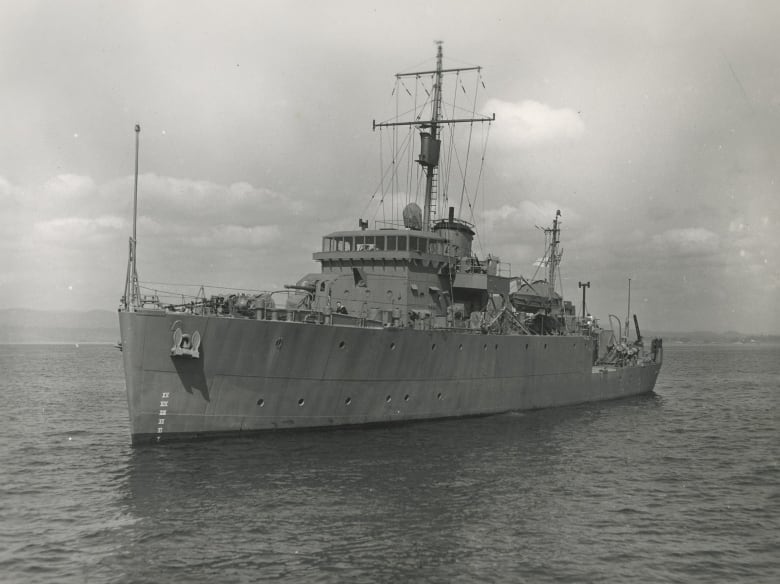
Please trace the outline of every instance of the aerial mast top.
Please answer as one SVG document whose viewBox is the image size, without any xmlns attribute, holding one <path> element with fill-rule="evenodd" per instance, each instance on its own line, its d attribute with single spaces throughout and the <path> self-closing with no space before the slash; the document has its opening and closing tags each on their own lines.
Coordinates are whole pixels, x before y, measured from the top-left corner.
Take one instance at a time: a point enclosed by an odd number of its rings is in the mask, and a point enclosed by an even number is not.
<svg viewBox="0 0 780 584">
<path fill-rule="evenodd" d="M 495 113 L 492 117 L 484 116 L 471 118 L 447 119 L 442 119 L 442 81 L 444 73 L 456 73 L 468 71 L 481 71 L 481 67 L 452 68 L 444 69 L 443 63 L 442 41 L 436 41 L 437 48 L 436 63 L 436 68 L 432 70 L 396 74 L 397 79 L 408 77 L 419 77 L 427 75 L 433 75 L 433 92 L 430 119 L 425 121 L 415 120 L 403 122 L 398 121 L 378 123 L 374 122 L 373 127 L 417 126 L 420 131 L 420 155 L 416 162 L 424 168 L 426 176 L 425 197 L 423 208 L 423 230 L 430 231 L 433 217 L 436 211 L 438 188 L 438 172 L 441 141 L 440 137 L 441 127 L 446 124 L 481 122 L 491 121 L 495 120 Z"/>
</svg>

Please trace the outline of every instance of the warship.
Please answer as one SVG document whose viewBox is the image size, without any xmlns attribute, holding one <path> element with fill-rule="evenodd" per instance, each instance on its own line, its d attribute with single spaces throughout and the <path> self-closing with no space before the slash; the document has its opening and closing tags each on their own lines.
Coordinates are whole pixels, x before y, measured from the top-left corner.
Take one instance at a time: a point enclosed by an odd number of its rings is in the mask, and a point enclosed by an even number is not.
<svg viewBox="0 0 780 584">
<path fill-rule="evenodd" d="M 562 218 L 559 210 L 545 232 L 544 254 L 536 269 L 544 268 L 541 278 L 512 276 L 510 267 L 491 254 L 481 255 L 475 250 L 476 222 L 457 217 L 448 174 L 454 167 L 463 179 L 467 154 L 455 152 L 456 141 L 444 135 L 455 128 L 491 125 L 496 118 L 444 104 L 444 79 L 456 78 L 456 93 L 469 73 L 484 87 L 479 67 L 444 68 L 441 43 L 430 70 L 396 74 L 396 93 L 420 99 L 408 116 L 373 123 L 373 131 L 392 133 L 391 142 L 414 162 L 403 166 L 393 154 L 390 183 L 401 184 L 407 200 L 396 218 L 386 221 L 358 220 L 356 229 L 327 233 L 313 256 L 321 271 L 307 274 L 280 291 L 221 290 L 208 296 L 203 286 L 193 296 L 177 295 L 175 301 L 139 283 L 136 262 L 139 126 L 135 127 L 135 172 L 132 232 L 124 293 L 118 310 L 132 443 L 289 429 L 380 424 L 495 414 L 635 396 L 652 391 L 664 358 L 661 338 L 646 345 L 634 314 L 635 334 L 630 339 L 629 310 L 623 323 L 613 314 L 604 327 L 586 312 L 584 282 L 581 315 L 559 292 Z M 460 186 L 460 208 L 472 209 L 477 193 Z M 417 180 L 421 208 L 413 195 L 412 180 Z"/>
</svg>

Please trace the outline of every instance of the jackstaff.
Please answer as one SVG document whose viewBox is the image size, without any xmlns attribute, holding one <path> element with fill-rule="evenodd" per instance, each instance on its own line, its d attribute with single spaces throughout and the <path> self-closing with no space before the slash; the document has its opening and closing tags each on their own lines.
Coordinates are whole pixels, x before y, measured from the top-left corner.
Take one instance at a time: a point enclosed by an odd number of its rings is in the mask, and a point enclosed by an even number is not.
<svg viewBox="0 0 780 584">
<path fill-rule="evenodd" d="M 136 123 L 135 128 L 135 166 L 134 179 L 133 202 L 133 221 L 132 236 L 129 241 L 129 255 L 125 289 L 125 293 L 122 299 L 122 304 L 125 310 L 132 310 L 138 306 L 140 294 L 136 265 L 136 240 L 137 218 L 137 197 L 138 177 L 139 155 L 139 147 L 140 125 Z"/>
</svg>

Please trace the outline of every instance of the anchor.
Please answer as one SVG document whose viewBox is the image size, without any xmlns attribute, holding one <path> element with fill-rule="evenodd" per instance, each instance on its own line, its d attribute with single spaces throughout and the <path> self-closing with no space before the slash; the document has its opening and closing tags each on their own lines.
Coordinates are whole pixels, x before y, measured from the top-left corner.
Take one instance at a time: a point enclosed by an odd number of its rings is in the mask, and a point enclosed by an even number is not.
<svg viewBox="0 0 780 584">
<path fill-rule="evenodd" d="M 173 345 L 171 349 L 171 357 L 187 357 L 197 359 L 200 357 L 199 348 L 201 340 L 200 334 L 197 330 L 192 334 L 184 333 L 180 326 L 176 325 L 181 323 L 178 321 L 173 325 L 177 328 L 173 331 Z"/>
</svg>

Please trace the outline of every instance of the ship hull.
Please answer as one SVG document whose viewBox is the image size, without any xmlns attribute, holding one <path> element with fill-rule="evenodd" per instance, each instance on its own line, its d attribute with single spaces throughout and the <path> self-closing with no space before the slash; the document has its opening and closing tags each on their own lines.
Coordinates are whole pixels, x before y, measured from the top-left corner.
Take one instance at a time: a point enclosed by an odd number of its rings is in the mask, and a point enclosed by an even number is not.
<svg viewBox="0 0 780 584">
<path fill-rule="evenodd" d="M 592 368 L 593 341 L 577 336 L 497 335 L 387 328 L 381 329 L 193 315 L 160 311 L 119 312 L 131 432 L 133 443 L 282 429 L 360 425 L 481 415 L 553 407 L 632 396 L 652 392 L 661 364 L 653 362 L 618 368 Z M 198 333 L 201 340 L 196 356 L 172 355 L 173 333 L 178 328 L 188 334 Z"/>
</svg>

